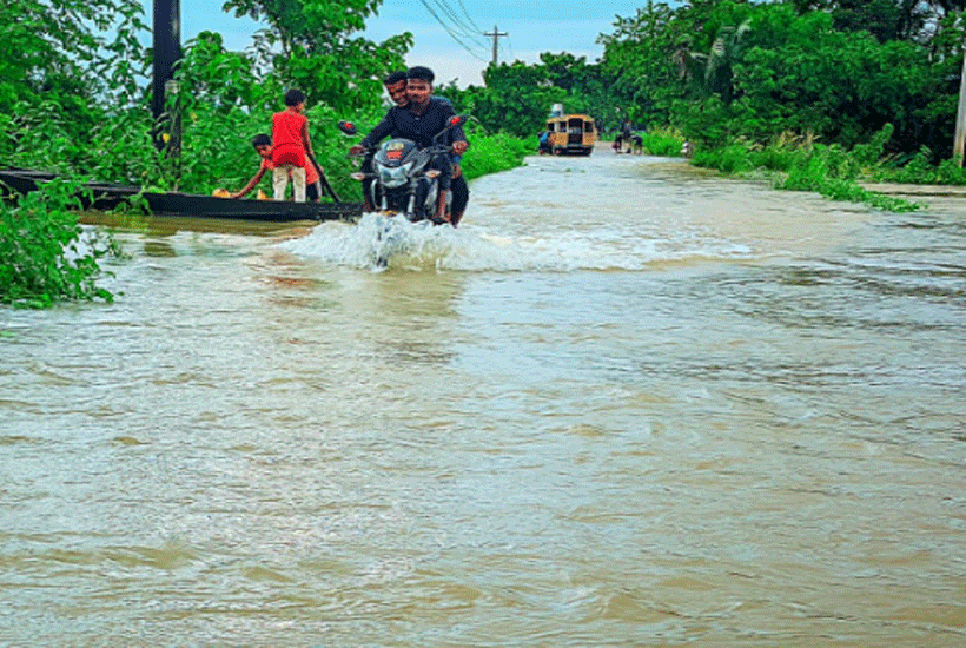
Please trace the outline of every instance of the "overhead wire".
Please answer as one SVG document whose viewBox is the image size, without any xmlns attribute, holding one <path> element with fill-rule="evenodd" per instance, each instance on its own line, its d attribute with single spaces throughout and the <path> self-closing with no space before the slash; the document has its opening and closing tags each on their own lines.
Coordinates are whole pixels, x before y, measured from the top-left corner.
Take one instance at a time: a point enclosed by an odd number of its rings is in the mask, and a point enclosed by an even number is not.
<svg viewBox="0 0 966 648">
<path fill-rule="evenodd" d="M 478 33 L 482 33 L 483 31 L 473 20 L 468 11 L 465 5 L 462 0 L 457 0 L 457 2 L 464 15 L 469 22 L 470 26 Z"/>
<path fill-rule="evenodd" d="M 461 35 L 471 40 L 481 47 L 487 46 L 479 37 L 482 33 L 482 30 L 476 29 L 466 25 L 463 18 L 458 15 L 455 11 L 442 0 L 435 0 L 436 5 L 450 18 L 459 29 Z"/>
<path fill-rule="evenodd" d="M 428 0 L 420 0 L 421 4 L 426 8 L 452 39 L 456 42 L 475 58 L 483 62 L 486 60 L 470 47 L 463 40 L 440 16 L 434 8 L 430 4 Z M 463 38 L 479 41 L 468 34 L 471 34 L 460 21 L 456 20 L 456 25 L 464 31 Z M 436 4 L 441 7 L 443 11 L 452 21 L 453 17 L 452 11 L 447 7 L 441 3 L 441 0 L 435 0 Z"/>
</svg>

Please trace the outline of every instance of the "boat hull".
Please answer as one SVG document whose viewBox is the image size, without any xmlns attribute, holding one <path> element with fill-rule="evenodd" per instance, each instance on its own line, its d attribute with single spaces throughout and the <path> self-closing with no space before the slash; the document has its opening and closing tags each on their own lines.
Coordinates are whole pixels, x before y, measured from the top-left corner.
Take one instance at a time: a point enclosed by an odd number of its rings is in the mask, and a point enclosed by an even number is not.
<svg viewBox="0 0 966 648">
<path fill-rule="evenodd" d="M 83 209 L 105 211 L 116 209 L 136 196 L 142 197 L 154 216 L 194 217 L 279 222 L 303 220 L 351 220 L 362 216 L 363 203 L 301 203 L 289 201 L 219 198 L 205 195 L 174 192 L 142 192 L 136 187 L 98 183 L 87 183 L 78 195 Z M 40 185 L 55 178 L 54 174 L 16 169 L 12 170 L 0 170 L 0 188 L 5 198 L 15 193 L 23 194 L 38 190 Z"/>
</svg>

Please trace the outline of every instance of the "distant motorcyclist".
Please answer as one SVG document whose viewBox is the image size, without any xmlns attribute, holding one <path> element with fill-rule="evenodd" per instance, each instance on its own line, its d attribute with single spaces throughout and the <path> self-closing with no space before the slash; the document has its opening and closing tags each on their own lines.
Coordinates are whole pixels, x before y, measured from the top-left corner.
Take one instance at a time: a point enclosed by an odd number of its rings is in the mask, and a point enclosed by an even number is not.
<svg viewBox="0 0 966 648">
<path fill-rule="evenodd" d="M 370 149 L 386 137 L 410 139 L 423 149 L 434 145 L 434 138 L 448 127 L 450 121 L 456 114 L 451 103 L 446 99 L 430 95 L 435 75 L 428 67 L 416 66 L 406 71 L 408 105 L 399 106 L 399 102 L 389 110 L 383 119 L 360 144 L 349 149 L 353 154 Z M 447 194 L 450 190 L 453 171 L 451 157 L 445 154 L 435 156 L 433 164 L 440 172 L 435 220 L 444 222 L 449 220 L 445 212 Z M 469 146 L 461 127 L 455 127 L 441 143 L 452 146 L 452 151 L 457 155 L 462 155 Z"/>
</svg>

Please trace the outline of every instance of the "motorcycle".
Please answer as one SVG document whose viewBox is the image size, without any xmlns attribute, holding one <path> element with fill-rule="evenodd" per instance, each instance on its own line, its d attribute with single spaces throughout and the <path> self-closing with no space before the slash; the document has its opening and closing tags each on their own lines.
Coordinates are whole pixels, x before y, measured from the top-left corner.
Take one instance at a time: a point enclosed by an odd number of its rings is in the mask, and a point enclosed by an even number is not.
<svg viewBox="0 0 966 648">
<path fill-rule="evenodd" d="M 431 167 L 433 157 L 450 153 L 452 147 L 440 143 L 450 131 L 463 125 L 468 120 L 466 116 L 455 115 L 450 120 L 445 129 L 436 135 L 431 146 L 420 149 L 413 140 L 397 138 L 389 140 L 380 145 L 369 147 L 361 155 L 372 155 L 372 172 L 353 172 L 350 177 L 357 180 L 371 179 L 369 186 L 369 201 L 377 210 L 387 216 L 402 216 L 412 222 L 430 220 L 437 224 L 444 222 L 435 220 L 437 207 L 439 170 Z M 357 134 L 357 128 L 349 121 L 343 120 L 338 123 L 339 130 L 348 136 Z M 451 196 L 447 195 L 447 212 Z"/>
</svg>

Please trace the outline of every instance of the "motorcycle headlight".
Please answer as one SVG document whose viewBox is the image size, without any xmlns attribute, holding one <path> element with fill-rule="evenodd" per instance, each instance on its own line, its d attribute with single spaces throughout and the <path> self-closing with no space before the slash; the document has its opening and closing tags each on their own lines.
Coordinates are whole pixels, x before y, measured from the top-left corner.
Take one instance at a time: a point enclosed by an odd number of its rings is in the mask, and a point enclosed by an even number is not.
<svg viewBox="0 0 966 648">
<path fill-rule="evenodd" d="M 380 176 L 380 180 L 383 186 L 387 188 L 393 188 L 401 186 L 406 183 L 409 171 L 412 169 L 413 163 L 409 163 L 393 168 L 381 167 L 379 170 Z"/>
</svg>

